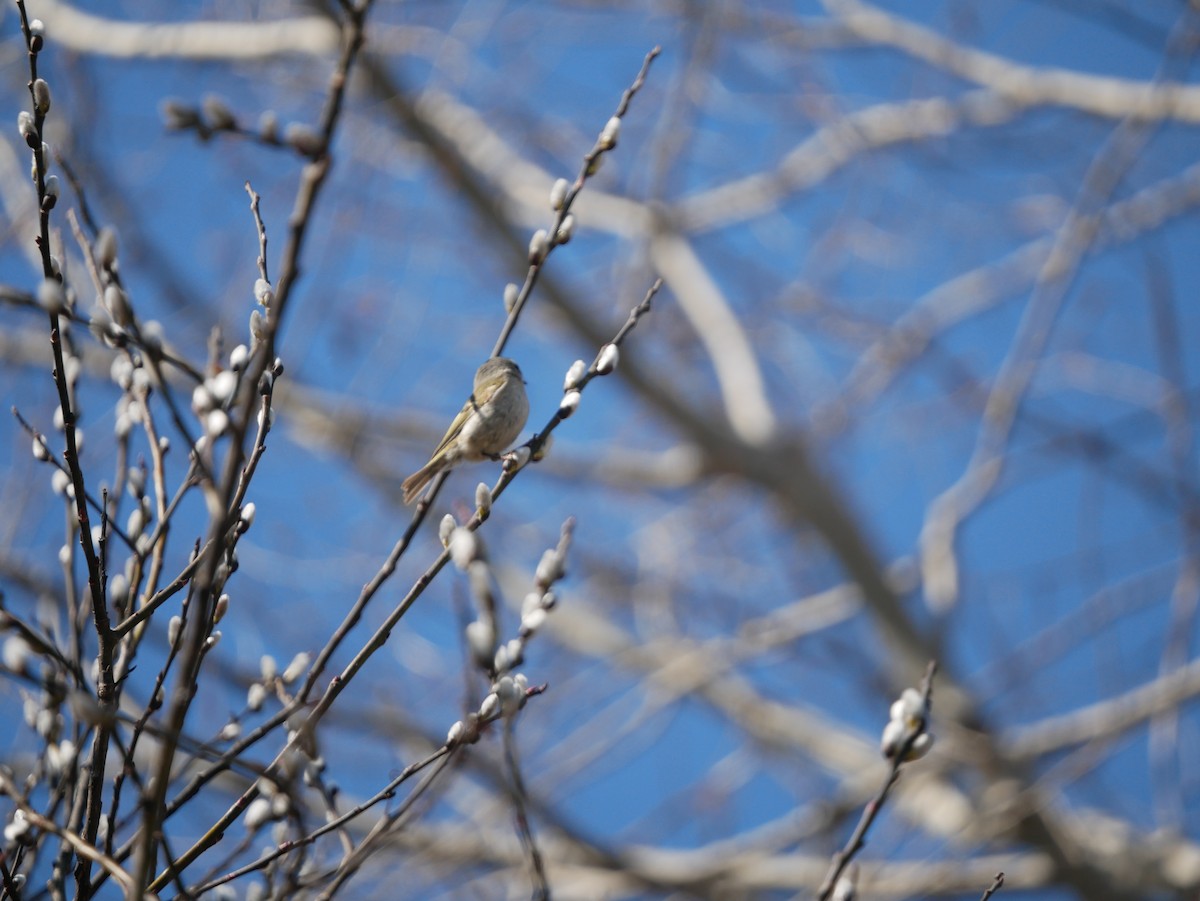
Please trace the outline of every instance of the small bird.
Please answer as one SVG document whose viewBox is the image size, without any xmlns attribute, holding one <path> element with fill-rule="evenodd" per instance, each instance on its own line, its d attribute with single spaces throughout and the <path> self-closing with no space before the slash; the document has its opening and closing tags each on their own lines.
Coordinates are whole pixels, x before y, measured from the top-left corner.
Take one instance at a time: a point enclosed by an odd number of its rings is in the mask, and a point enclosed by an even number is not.
<svg viewBox="0 0 1200 901">
<path fill-rule="evenodd" d="M 522 374 L 517 364 L 509 358 L 493 357 L 482 364 L 475 374 L 473 391 L 427 463 L 402 483 L 404 504 L 412 503 L 434 476 L 463 462 L 494 458 L 506 449 L 520 433 L 528 418 L 529 406 Z"/>
</svg>

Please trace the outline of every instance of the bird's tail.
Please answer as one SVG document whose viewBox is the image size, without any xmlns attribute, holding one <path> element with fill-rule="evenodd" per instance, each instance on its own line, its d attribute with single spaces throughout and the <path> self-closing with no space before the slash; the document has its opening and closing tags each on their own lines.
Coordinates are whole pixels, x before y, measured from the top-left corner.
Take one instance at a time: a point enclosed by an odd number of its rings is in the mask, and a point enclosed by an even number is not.
<svg viewBox="0 0 1200 901">
<path fill-rule="evenodd" d="M 435 457 L 419 470 L 406 478 L 402 484 L 403 498 L 405 505 L 411 504 L 421 493 L 426 486 L 444 467 L 444 460 Z"/>
</svg>

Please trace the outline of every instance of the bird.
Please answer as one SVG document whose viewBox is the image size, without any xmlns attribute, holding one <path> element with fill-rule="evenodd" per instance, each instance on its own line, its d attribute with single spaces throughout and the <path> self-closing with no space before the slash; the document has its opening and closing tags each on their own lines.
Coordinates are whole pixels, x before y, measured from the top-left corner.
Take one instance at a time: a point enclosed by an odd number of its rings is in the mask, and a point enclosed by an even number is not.
<svg viewBox="0 0 1200 901">
<path fill-rule="evenodd" d="M 524 379 L 519 367 L 513 360 L 502 357 L 492 357 L 483 363 L 475 373 L 473 391 L 426 464 L 402 482 L 403 498 L 406 505 L 413 502 L 435 475 L 465 462 L 497 457 L 518 437 L 528 418 L 529 408 Z"/>
</svg>

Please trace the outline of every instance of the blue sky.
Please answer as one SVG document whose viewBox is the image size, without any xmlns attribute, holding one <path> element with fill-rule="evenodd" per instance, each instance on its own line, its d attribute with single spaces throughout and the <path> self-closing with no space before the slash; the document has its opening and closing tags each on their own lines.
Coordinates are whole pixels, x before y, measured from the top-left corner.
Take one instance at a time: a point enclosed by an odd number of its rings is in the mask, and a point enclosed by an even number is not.
<svg viewBox="0 0 1200 901">
<path fill-rule="evenodd" d="M 578 236 L 552 255 L 545 278 L 614 334 L 655 275 L 647 235 L 630 235 L 605 200 L 653 201 L 686 239 L 749 340 L 782 435 L 801 435 L 883 563 L 913 571 L 931 503 L 963 473 L 979 435 L 983 405 L 1034 294 L 1032 273 L 1012 261 L 1057 232 L 1118 121 L 1055 104 L 852 155 L 826 179 L 778 192 L 757 214 L 693 228 L 684 215 L 712 190 L 776 168 L 815 134 L 871 107 L 942 96 L 955 104 L 978 87 L 898 50 L 835 37 L 821 3 L 702 7 L 686 22 L 668 6 L 523 3 L 380 4 L 367 42 L 402 89 L 433 104 L 444 93 L 548 179 L 571 177 L 652 44 L 664 48 L 624 122 L 620 144 L 580 199 Z M 259 655 L 316 651 L 409 521 L 395 486 L 421 463 L 461 401 L 503 321 L 502 288 L 525 274 L 518 247 L 551 218 L 545 184 L 518 171 L 479 176 L 509 220 L 498 230 L 396 118 L 387 98 L 358 80 L 352 90 L 280 343 L 292 405 L 284 402 L 251 497 L 260 513 L 243 544 L 217 684 L 193 711 L 198 734 L 213 734 L 242 700 L 238 678 L 257 671 Z M 944 643 L 947 670 L 972 691 L 997 734 L 1114 696 L 1169 670 L 1172 635 L 1193 658 L 1195 589 L 1181 576 L 1194 545 L 1185 498 L 1195 492 L 1196 215 L 1187 201 L 1161 227 L 1104 231 L 1071 278 L 1013 432 L 1001 482 L 958 534 L 961 597 L 941 616 L 912 575 L 901 600 L 920 630 Z M 591 385 L 545 462 L 521 474 L 483 533 L 506 595 L 519 601 L 533 567 L 568 515 L 580 520 L 563 605 L 578 605 L 638 643 L 691 642 L 724 653 L 742 625 L 842 583 L 846 572 L 819 534 L 738 473 L 705 472 L 675 485 L 629 477 L 657 454 L 695 450 L 619 371 Z M 243 182 L 261 192 L 274 273 L 301 164 L 288 152 L 222 136 L 207 142 L 162 128 L 161 104 L 219 94 L 246 124 L 271 108 L 282 122 L 316 119 L 330 62 L 301 55 L 251 63 L 126 59 L 56 48 L 52 28 L 44 69 L 56 93 L 49 134 L 80 172 L 97 217 L 122 234 L 121 271 L 141 319 L 157 319 L 187 358 L 202 362 L 210 327 L 220 323 L 229 347 L 247 338 L 257 247 Z M 694 848 L 809 812 L 838 791 L 838 777 L 793 747 L 769 747 L 702 695 L 671 698 L 639 668 L 551 633 L 533 641 L 524 671 L 552 689 L 529 705 L 518 729 L 531 790 L 599 844 Z M 368 794 L 417 751 L 365 717 L 389 707 L 438 737 L 461 713 L 464 690 L 459 634 L 469 599 L 464 579 L 445 572 L 369 667 L 327 750 L 348 793 Z M 1153 77 L 1179 5 L 1005 1 L 878 5 L 949 39 L 1025 66 L 1128 79 Z M 848 735 L 874 741 L 895 692 L 877 625 L 861 610 L 810 635 L 734 659 L 715 678 L 742 679 L 764 698 L 831 716 Z M 1160 827 L 1196 836 L 1196 771 L 1186 757 L 1152 749 L 1145 724 L 1113 743 L 1039 760 L 1034 770 L 1071 810 L 1103 809 L 1148 832 Z M 628 359 L 713 421 L 724 422 L 717 369 L 689 304 L 695 284 L 671 282 L 625 346 Z M 9 421 L 2 440 L 9 555 L 55 585 L 63 516 L 24 435 Z M 531 434 L 554 414 L 568 365 L 597 352 L 538 290 L 508 349 L 529 379 Z M 872 346 L 924 304 L 944 311 L 987 295 L 995 302 L 943 329 L 878 392 L 854 393 Z M 1102 208 L 1166 183 L 1165 200 L 1194 157 L 1194 124 L 1158 124 Z M 965 859 L 978 849 L 917 830 L 899 814 L 882 822 L 867 855 L 921 861 Z M 92 479 L 111 480 L 115 390 L 100 372 L 82 391 Z M 43 366 L 6 364 L 6 399 L 50 432 L 54 391 Z M 168 12 L 131 2 L 108 14 L 121 19 L 248 20 L 297 15 L 243 4 L 198 4 Z M 366 619 L 376 624 L 439 549 L 429 524 Z M 356 413 L 366 422 L 356 459 L 314 437 L 309 417 Z M 26 101 L 14 15 L 1 16 L 9 122 Z M 0 283 L 32 291 L 38 282 L 14 229 L 0 243 Z M 172 560 L 178 568 L 206 517 L 195 493 L 180 509 Z M 495 465 L 454 474 L 436 511 L 461 510 Z M 813 839 L 798 826 L 776 850 L 825 856 L 849 829 Z M 952 294 L 946 283 L 980 267 L 997 273 L 998 287 Z M 33 337 L 43 323 L 29 311 L 0 307 L 4 330 Z M 452 822 L 463 810 L 450 791 L 429 817 Z M 161 657 L 166 625 L 157 624 L 143 668 Z M 1177 747 L 1196 737 L 1195 709 L 1186 708 Z M 568 761 L 594 743 L 605 750 L 575 772 Z M 32 602 L 10 583 L 4 593 L 13 609 Z M 1186 61 L 1172 77 L 1193 81 Z"/>
</svg>

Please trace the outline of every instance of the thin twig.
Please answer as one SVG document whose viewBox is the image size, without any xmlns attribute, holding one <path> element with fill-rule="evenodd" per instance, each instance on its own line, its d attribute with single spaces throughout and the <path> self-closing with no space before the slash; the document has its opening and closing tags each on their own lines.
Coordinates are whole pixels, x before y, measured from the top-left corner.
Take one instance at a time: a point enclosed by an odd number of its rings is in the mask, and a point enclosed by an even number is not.
<svg viewBox="0 0 1200 901">
<path fill-rule="evenodd" d="M 866 834 L 881 810 L 892 788 L 898 780 L 900 771 L 917 741 L 925 733 L 927 724 L 922 723 L 920 728 L 913 729 L 891 759 L 889 770 L 877 794 L 865 807 L 856 828 L 841 851 L 835 854 L 831 867 L 818 892 L 818 901 L 827 901 L 831 897 L 839 879 L 845 869 L 866 844 Z M 927 711 L 930 703 L 934 675 L 937 669 L 936 661 L 931 661 L 928 665 L 920 690 Z"/>
<path fill-rule="evenodd" d="M 526 276 L 494 346 L 491 356 L 501 356 L 540 274 L 545 260 L 554 249 L 563 242 L 558 239 L 573 204 L 589 177 L 597 171 L 601 157 L 615 146 L 615 142 L 604 141 L 603 134 L 583 158 L 583 162 L 574 182 L 565 195 L 550 228 L 546 231 L 547 245 L 544 254 L 537 255 L 532 258 Z M 661 47 L 655 46 L 645 57 L 634 82 L 625 90 L 614 114 L 614 119 L 619 120 L 625 115 L 634 96 L 643 86 L 650 66 L 661 51 Z"/>
<path fill-rule="evenodd" d="M 448 744 L 439 748 L 424 759 L 408 766 L 375 795 L 327 822 L 301 838 L 280 843 L 274 850 L 265 853 L 254 861 L 219 877 L 191 889 L 192 894 L 198 896 L 215 888 L 262 868 L 293 850 L 313 843 L 323 836 L 341 828 L 377 805 L 394 797 L 397 788 L 432 764 L 453 753 L 456 748 Z"/>
<path fill-rule="evenodd" d="M 510 788 L 509 794 L 514 808 L 514 817 L 522 845 L 528 855 L 532 872 L 534 885 L 533 896 L 534 901 L 547 901 L 550 897 L 550 890 L 543 859 L 530 823 L 526 802 L 527 794 L 518 759 L 512 717 L 506 717 L 504 722 L 503 741 L 506 767 L 509 776 Z"/>
<path fill-rule="evenodd" d="M 349 11 L 343 26 L 344 42 L 341 55 L 334 67 L 319 126 L 320 149 L 304 168 L 288 228 L 264 339 L 250 358 L 230 410 L 230 444 L 221 478 L 211 486 L 217 497 L 205 546 L 207 551 L 192 581 L 192 592 L 197 604 L 190 624 L 176 684 L 165 717 L 169 735 L 158 753 L 152 797 L 146 798 L 138 885 L 156 893 L 220 838 L 223 828 L 209 833 L 181 854 L 171 869 L 151 878 L 157 834 L 166 813 L 166 796 L 177 743 L 170 736 L 181 732 L 192 700 L 211 619 L 218 565 L 225 556 L 224 539 L 238 514 L 229 507 L 240 486 L 244 486 L 243 445 L 261 378 L 275 360 L 275 339 L 293 287 L 300 274 L 300 260 L 311 219 L 331 165 L 329 150 L 341 114 L 351 71 L 363 44 L 366 16 L 372 4 L 367 0 Z"/>
</svg>

